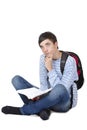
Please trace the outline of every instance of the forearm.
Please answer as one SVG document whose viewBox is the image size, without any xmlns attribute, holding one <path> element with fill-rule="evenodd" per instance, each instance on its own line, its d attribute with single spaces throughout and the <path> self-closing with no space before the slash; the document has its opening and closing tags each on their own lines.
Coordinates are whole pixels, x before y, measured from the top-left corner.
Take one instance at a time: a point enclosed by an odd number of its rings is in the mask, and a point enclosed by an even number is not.
<svg viewBox="0 0 87 130">
<path fill-rule="evenodd" d="M 48 79 L 52 88 L 56 86 L 57 84 L 61 84 L 65 86 L 68 91 L 69 89 L 73 83 L 75 79 L 75 77 L 74 79 L 75 75 L 74 77 L 75 73 L 71 67 L 70 69 L 66 71 L 63 75 L 61 75 L 57 73 L 56 72 L 54 68 L 52 71 L 48 72 L 48 76 L 49 78 Z"/>
<path fill-rule="evenodd" d="M 48 73 L 48 78 L 50 85 L 52 88 L 56 86 L 56 85 L 60 83 L 61 79 L 60 81 L 60 78 L 54 69 L 53 69 L 49 72 Z"/>
</svg>

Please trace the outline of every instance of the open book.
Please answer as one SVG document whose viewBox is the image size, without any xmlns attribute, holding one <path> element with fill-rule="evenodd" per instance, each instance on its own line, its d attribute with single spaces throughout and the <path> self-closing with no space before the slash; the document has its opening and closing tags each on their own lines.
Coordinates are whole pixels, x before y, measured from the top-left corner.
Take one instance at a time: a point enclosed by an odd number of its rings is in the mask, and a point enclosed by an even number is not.
<svg viewBox="0 0 87 130">
<path fill-rule="evenodd" d="M 45 94 L 51 91 L 52 88 L 51 88 L 44 90 L 43 91 L 37 88 L 29 88 L 25 89 L 18 90 L 16 91 L 20 94 L 24 94 L 23 95 L 27 96 L 28 99 L 32 99 Z"/>
</svg>

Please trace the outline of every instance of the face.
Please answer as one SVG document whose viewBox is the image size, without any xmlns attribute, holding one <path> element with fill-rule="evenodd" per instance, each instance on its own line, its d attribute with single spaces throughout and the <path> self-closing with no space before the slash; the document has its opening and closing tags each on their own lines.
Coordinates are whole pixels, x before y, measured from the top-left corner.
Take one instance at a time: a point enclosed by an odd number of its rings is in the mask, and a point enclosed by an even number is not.
<svg viewBox="0 0 87 130">
<path fill-rule="evenodd" d="M 45 40 L 40 43 L 40 47 L 42 51 L 45 55 L 45 56 L 50 57 L 54 58 L 52 57 L 54 56 L 56 51 L 57 51 L 57 46 L 58 46 L 57 42 L 54 43 L 48 39 Z"/>
</svg>

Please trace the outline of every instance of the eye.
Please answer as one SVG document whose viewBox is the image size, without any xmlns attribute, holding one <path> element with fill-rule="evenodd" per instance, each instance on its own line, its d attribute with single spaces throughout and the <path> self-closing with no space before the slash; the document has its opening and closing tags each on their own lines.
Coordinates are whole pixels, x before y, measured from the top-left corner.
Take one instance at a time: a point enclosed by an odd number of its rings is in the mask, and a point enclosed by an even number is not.
<svg viewBox="0 0 87 130">
<path fill-rule="evenodd" d="M 44 46 L 40 46 L 41 50 L 43 47 Z"/>
<path fill-rule="evenodd" d="M 46 46 L 50 46 L 50 43 L 46 43 Z"/>
</svg>

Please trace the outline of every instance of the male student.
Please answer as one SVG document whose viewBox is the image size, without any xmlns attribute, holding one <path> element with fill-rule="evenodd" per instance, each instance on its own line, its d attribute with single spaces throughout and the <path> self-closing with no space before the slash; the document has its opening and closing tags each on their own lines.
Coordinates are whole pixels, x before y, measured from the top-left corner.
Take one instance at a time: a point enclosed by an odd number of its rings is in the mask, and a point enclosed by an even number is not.
<svg viewBox="0 0 87 130">
<path fill-rule="evenodd" d="M 23 101 L 24 101 L 24 105 L 21 107 L 6 106 L 2 108 L 2 112 L 6 114 L 12 114 L 27 115 L 31 115 L 35 114 L 40 115 L 42 119 L 48 119 L 50 114 L 50 110 L 52 110 L 58 112 L 65 112 L 69 111 L 71 107 L 75 107 L 77 103 L 77 87 L 74 81 L 78 80 L 78 77 L 76 64 L 74 58 L 73 58 L 70 56 L 69 55 L 65 65 L 63 74 L 61 73 L 60 64 L 62 53 L 58 48 L 58 44 L 56 36 L 51 32 L 43 32 L 39 37 L 38 43 L 43 53 L 40 58 L 40 89 L 43 90 L 50 88 L 52 88 L 52 90 L 48 93 L 45 95 L 41 97 L 38 97 L 38 100 L 34 101 L 28 101 L 24 95 L 20 95 Z M 34 87 L 35 87 L 20 76 L 15 76 L 12 80 L 12 82 L 16 90 L 29 88 Z M 72 95 L 71 92 L 71 87 L 73 90 Z"/>
</svg>

